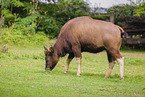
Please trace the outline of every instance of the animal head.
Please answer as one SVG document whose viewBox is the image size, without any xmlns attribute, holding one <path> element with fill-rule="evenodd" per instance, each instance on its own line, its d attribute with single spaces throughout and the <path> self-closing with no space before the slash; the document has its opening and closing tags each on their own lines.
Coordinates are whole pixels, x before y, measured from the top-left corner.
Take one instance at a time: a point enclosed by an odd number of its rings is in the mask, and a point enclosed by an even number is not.
<svg viewBox="0 0 145 97">
<path fill-rule="evenodd" d="M 44 43 L 44 47 L 45 59 L 46 63 L 45 70 L 52 70 L 54 68 L 58 61 L 58 57 L 57 56 L 54 52 L 54 48 L 52 47 L 51 47 L 48 49 L 45 45 Z"/>
</svg>

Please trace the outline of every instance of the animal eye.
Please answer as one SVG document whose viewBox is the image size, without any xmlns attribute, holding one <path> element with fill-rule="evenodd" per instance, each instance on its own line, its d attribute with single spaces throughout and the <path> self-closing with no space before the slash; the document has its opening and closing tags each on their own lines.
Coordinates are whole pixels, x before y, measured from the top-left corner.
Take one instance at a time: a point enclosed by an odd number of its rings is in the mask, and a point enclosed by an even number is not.
<svg viewBox="0 0 145 97">
<path fill-rule="evenodd" d="M 52 56 L 52 52 L 51 53 L 50 51 L 49 56 Z"/>
</svg>

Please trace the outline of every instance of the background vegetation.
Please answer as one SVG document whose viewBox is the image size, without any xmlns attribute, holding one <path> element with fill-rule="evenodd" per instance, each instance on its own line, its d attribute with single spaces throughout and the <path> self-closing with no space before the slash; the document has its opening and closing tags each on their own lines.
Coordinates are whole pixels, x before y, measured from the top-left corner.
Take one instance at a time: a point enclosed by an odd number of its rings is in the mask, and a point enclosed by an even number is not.
<svg viewBox="0 0 145 97">
<path fill-rule="evenodd" d="M 144 16 L 145 14 L 145 3 L 140 0 L 137 0 L 137 2 L 132 2 L 134 1 L 130 0 L 131 4 L 129 6 L 128 4 L 124 5 L 113 6 L 113 7 L 107 9 L 96 6 L 97 7 L 91 8 L 88 4 L 88 3 L 82 0 L 57 0 L 57 3 L 56 0 L 44 0 L 47 2 L 43 2 L 40 0 L 0 0 L 0 14 L 1 18 L 0 25 L 0 43 L 2 44 L 11 42 L 16 44 L 22 42 L 24 39 L 29 40 L 33 38 L 35 41 L 35 34 L 39 34 L 40 38 L 40 39 L 46 35 L 50 38 L 57 38 L 57 37 L 62 26 L 69 20 L 76 17 L 81 16 L 90 16 L 97 19 L 107 19 L 110 11 L 115 11 L 115 17 L 127 16 L 131 15 L 136 16 Z M 100 14 L 99 11 L 100 9 L 105 10 L 109 13 L 106 14 Z"/>
</svg>

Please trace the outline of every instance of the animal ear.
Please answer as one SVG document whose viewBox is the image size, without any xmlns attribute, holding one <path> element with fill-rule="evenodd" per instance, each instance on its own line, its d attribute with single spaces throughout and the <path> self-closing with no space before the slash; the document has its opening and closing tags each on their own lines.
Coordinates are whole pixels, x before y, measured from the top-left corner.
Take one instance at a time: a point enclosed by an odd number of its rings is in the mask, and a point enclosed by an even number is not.
<svg viewBox="0 0 145 97">
<path fill-rule="evenodd" d="M 44 50 L 45 55 L 46 55 L 50 52 L 48 50 Z"/>
<path fill-rule="evenodd" d="M 44 46 L 44 52 L 46 56 L 50 51 L 51 50 L 47 49 L 47 46 L 46 48 L 45 44 L 43 44 Z"/>
</svg>

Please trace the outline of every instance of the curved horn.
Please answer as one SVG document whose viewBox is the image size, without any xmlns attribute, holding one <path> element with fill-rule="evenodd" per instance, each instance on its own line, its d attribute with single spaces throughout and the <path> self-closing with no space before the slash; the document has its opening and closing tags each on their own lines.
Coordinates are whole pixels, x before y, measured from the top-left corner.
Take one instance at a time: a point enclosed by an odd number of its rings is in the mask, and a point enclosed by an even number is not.
<svg viewBox="0 0 145 97">
<path fill-rule="evenodd" d="M 45 51 L 46 50 L 48 50 L 44 43 L 43 43 Z"/>
<path fill-rule="evenodd" d="M 51 46 L 52 48 L 53 46 L 50 42 Z"/>
</svg>

